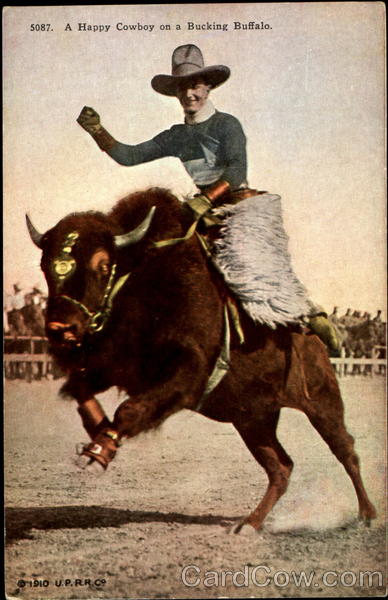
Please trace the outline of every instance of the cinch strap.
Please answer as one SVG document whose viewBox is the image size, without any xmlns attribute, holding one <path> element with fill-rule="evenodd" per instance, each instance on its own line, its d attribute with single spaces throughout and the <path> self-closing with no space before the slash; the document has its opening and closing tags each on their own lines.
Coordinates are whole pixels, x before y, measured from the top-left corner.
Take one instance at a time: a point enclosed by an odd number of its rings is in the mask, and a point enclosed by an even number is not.
<svg viewBox="0 0 388 600">
<path fill-rule="evenodd" d="M 224 334 L 223 345 L 212 372 L 209 378 L 203 395 L 195 410 L 198 411 L 200 410 L 206 397 L 210 394 L 221 381 L 229 369 L 230 363 L 230 328 L 228 310 L 226 304 L 224 307 Z"/>
</svg>

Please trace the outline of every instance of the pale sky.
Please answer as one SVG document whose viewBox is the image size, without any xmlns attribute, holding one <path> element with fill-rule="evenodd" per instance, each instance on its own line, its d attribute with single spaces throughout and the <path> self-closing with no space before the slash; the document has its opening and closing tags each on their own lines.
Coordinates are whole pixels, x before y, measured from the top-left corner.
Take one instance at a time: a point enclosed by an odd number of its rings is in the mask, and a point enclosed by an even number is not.
<svg viewBox="0 0 388 600">
<path fill-rule="evenodd" d="M 140 143 L 183 119 L 178 100 L 157 94 L 149 83 L 156 73 L 171 73 L 171 54 L 176 46 L 191 42 L 201 47 L 206 65 L 225 64 L 231 68 L 231 78 L 210 95 L 217 109 L 238 117 L 248 138 L 249 184 L 281 196 L 293 267 L 313 299 L 330 312 L 335 304 L 344 313 L 348 307 L 374 313 L 379 307 L 385 312 L 386 251 L 384 79 L 385 33 L 385 6 L 378 2 L 285 3 L 133 5 L 10 7 L 3 12 L 4 170 L 4 286 L 8 292 L 16 280 L 28 289 L 34 283 L 45 285 L 39 268 L 40 252 L 32 244 L 26 230 L 24 216 L 27 211 L 40 231 L 44 232 L 69 212 L 93 209 L 108 211 L 122 195 L 154 185 L 169 187 L 182 197 L 194 187 L 178 159 L 166 159 L 131 168 L 119 166 L 101 151 L 75 121 L 84 104 L 96 108 L 103 124 L 117 140 L 127 143 Z M 31 31 L 33 25 L 50 24 L 50 31 Z M 90 26 L 102 26 L 103 31 L 78 30 Z M 249 21 L 259 27 L 248 30 Z"/>
</svg>

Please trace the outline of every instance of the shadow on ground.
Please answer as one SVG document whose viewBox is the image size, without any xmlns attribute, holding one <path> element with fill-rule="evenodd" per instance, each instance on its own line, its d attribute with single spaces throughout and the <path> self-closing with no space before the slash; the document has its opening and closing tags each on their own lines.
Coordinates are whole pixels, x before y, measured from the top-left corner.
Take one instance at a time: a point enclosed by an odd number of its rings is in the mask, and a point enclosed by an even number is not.
<svg viewBox="0 0 388 600">
<path fill-rule="evenodd" d="M 63 506 L 59 507 L 21 508 L 9 508 L 5 510 L 6 536 L 6 543 L 9 544 L 20 539 L 34 539 L 34 536 L 29 532 L 33 529 L 43 530 L 60 529 L 85 529 L 107 527 L 118 527 L 130 523 L 149 523 L 153 522 L 190 524 L 228 527 L 238 519 L 234 517 L 229 517 L 213 515 L 189 515 L 178 513 L 163 513 L 151 511 L 135 511 L 96 506 Z"/>
<path fill-rule="evenodd" d="M 175 523 L 189 525 L 219 526 L 230 532 L 235 523 L 240 521 L 242 517 L 231 517 L 216 515 L 189 515 L 175 512 L 163 513 L 156 511 L 135 511 L 97 506 L 83 506 L 74 505 L 70 506 L 29 508 L 5 508 L 6 538 L 6 544 L 11 544 L 21 539 L 35 539 L 30 530 L 85 529 L 117 527 L 132 523 Z M 324 531 L 315 531 L 308 528 L 302 528 L 289 531 L 265 532 L 272 536 L 294 538 L 307 536 L 316 539 L 331 538 L 339 533 L 361 531 L 366 528 L 359 521 L 353 519 L 339 527 L 335 527 Z"/>
</svg>

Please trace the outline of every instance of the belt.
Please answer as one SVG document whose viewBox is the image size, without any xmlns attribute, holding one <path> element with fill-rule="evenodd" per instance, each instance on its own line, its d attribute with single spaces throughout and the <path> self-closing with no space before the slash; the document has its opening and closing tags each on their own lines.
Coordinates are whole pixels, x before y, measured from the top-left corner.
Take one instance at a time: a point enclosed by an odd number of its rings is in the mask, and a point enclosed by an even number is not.
<svg viewBox="0 0 388 600">
<path fill-rule="evenodd" d="M 241 201 L 250 197 L 261 195 L 267 193 L 267 191 L 261 191 L 247 187 L 243 187 L 233 190 L 228 189 L 228 186 L 226 186 L 225 192 L 218 195 L 213 200 L 209 194 L 208 198 L 210 199 L 214 206 L 219 206 L 223 204 L 236 204 Z M 209 185 L 204 186 L 198 186 L 202 193 L 206 196 Z"/>
<path fill-rule="evenodd" d="M 225 194 L 226 199 L 222 198 L 224 203 L 228 202 L 234 204 L 235 204 L 247 198 L 268 193 L 265 191 L 259 191 L 255 189 L 249 188 L 241 188 L 236 190 L 235 190 Z"/>
</svg>

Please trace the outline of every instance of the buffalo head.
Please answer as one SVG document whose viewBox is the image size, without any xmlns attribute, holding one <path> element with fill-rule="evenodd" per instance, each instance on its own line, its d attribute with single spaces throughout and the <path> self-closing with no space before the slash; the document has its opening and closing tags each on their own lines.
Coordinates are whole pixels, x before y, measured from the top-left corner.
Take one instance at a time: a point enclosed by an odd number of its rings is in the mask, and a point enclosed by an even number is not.
<svg viewBox="0 0 388 600">
<path fill-rule="evenodd" d="M 28 215 L 26 215 L 27 227 L 33 243 L 42 250 L 41 266 L 47 281 L 49 292 L 46 319 L 46 332 L 52 347 L 60 352 L 75 353 L 81 348 L 85 334 L 92 334 L 102 329 L 110 315 L 113 299 L 128 274 L 120 272 L 120 251 L 141 241 L 147 233 L 152 221 L 155 210 L 154 205 L 140 224 L 125 234 L 115 235 L 114 227 L 108 218 L 101 213 L 82 213 L 70 215 L 59 222 L 54 228 L 43 234 L 36 229 Z"/>
</svg>

